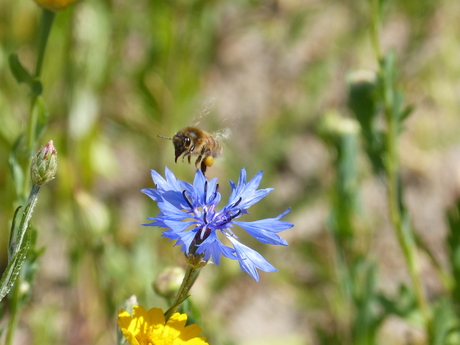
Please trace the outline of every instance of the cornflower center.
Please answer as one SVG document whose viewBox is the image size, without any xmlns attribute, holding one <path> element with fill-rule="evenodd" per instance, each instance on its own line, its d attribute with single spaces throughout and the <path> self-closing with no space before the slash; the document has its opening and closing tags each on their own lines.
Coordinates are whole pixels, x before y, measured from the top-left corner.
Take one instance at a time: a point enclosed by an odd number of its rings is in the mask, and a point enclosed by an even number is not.
<svg viewBox="0 0 460 345">
<path fill-rule="evenodd" d="M 219 184 L 217 184 L 213 193 L 208 197 L 208 181 L 204 182 L 203 195 L 203 204 L 200 208 L 192 202 L 192 198 L 188 195 L 186 189 L 182 192 L 184 199 L 189 206 L 195 217 L 195 219 L 199 220 L 200 225 L 197 225 L 198 230 L 192 243 L 192 247 L 196 247 L 208 238 L 212 231 L 219 230 L 226 233 L 231 236 L 235 236 L 231 230 L 225 226 L 242 213 L 241 209 L 237 207 L 243 199 L 240 196 L 237 200 L 220 212 L 215 213 L 215 202 L 218 194 Z"/>
</svg>

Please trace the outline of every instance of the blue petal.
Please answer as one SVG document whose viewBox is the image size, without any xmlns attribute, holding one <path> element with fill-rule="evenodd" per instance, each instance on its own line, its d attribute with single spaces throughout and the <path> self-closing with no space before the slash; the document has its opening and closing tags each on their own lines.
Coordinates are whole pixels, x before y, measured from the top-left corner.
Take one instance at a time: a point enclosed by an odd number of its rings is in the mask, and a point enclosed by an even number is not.
<svg viewBox="0 0 460 345">
<path fill-rule="evenodd" d="M 178 221 L 168 220 L 164 220 L 164 224 L 170 229 L 174 232 L 178 232 L 176 233 L 183 232 L 189 232 L 187 231 L 186 231 L 189 227 L 198 223 L 195 221 Z"/>
<path fill-rule="evenodd" d="M 259 201 L 269 193 L 273 190 L 273 188 L 269 188 L 257 190 L 262 178 L 263 172 L 261 171 L 258 173 L 246 184 L 246 172 L 244 168 L 240 171 L 240 178 L 237 186 L 232 182 L 230 182 L 232 188 L 232 192 L 227 205 L 230 206 L 238 202 L 238 207 L 242 209 L 243 213 L 247 213 L 246 210 L 248 208 Z M 239 201 L 240 197 L 242 199 Z"/>
<path fill-rule="evenodd" d="M 161 201 L 161 193 L 159 193 L 156 189 L 148 188 L 144 188 L 146 189 L 142 189 L 141 192 L 149 196 L 149 197 L 155 201 Z"/>
<path fill-rule="evenodd" d="M 165 166 L 165 174 L 167 178 L 165 179 L 157 172 L 155 170 L 151 170 L 151 175 L 153 180 L 157 187 L 156 189 L 142 189 L 141 192 L 145 193 L 155 201 L 160 201 L 164 198 L 174 205 L 183 207 L 185 200 L 183 200 L 182 191 L 180 186 L 180 182 L 169 169 Z"/>
<path fill-rule="evenodd" d="M 180 183 L 181 181 L 176 178 L 172 171 L 165 167 L 165 174 L 168 186 L 166 186 L 168 187 L 163 189 L 168 190 L 173 190 L 181 192 L 182 191 Z"/>
<path fill-rule="evenodd" d="M 177 232 L 167 231 L 163 232 L 163 237 L 166 237 L 172 239 L 177 239 L 176 245 L 181 245 L 181 251 L 185 253 L 185 254 L 189 254 L 191 244 L 194 239 L 199 228 L 195 228 L 195 229 L 188 231 Z"/>
<path fill-rule="evenodd" d="M 182 190 L 180 191 L 174 191 L 170 190 L 172 191 L 164 191 L 161 196 L 163 200 L 165 200 L 177 207 L 177 208 L 182 209 L 190 210 L 190 206 L 186 201 L 183 194 Z"/>
<path fill-rule="evenodd" d="M 236 202 L 239 197 L 239 194 L 241 194 L 242 190 L 246 184 L 246 171 L 243 167 L 240 172 L 239 180 L 237 185 L 235 185 L 233 181 L 230 181 L 231 189 L 232 187 L 232 192 L 229 198 L 229 204 L 232 203 Z"/>
<path fill-rule="evenodd" d="M 268 261 L 263 258 L 263 256 L 256 251 L 242 244 L 235 239 L 230 236 L 228 238 L 232 243 L 234 247 L 241 269 L 249 274 L 257 281 L 259 281 L 259 276 L 257 270 L 258 269 L 268 272 L 273 272 L 277 271 L 275 267 L 271 265 Z"/>
<path fill-rule="evenodd" d="M 193 187 L 198 197 L 197 201 L 200 206 L 201 206 L 205 205 L 204 196 L 205 198 L 204 192 L 205 188 L 205 184 L 207 184 L 207 180 L 203 173 L 202 174 L 201 170 L 197 169 L 193 183 Z"/>
<path fill-rule="evenodd" d="M 184 201 L 187 205 L 187 207 L 197 208 L 199 205 L 199 199 L 200 199 L 199 195 L 192 184 L 183 181 L 181 184 L 182 189 L 185 193 L 186 194 L 182 196 L 184 200 Z M 190 204 L 185 200 L 185 196 L 186 196 L 187 200 L 191 203 Z"/>
<path fill-rule="evenodd" d="M 151 175 L 152 179 L 157 187 L 159 191 L 173 190 L 180 191 L 180 182 L 174 175 L 166 166 L 165 168 L 165 173 L 166 179 L 162 177 L 159 173 L 152 169 L 151 171 Z"/>
<path fill-rule="evenodd" d="M 168 189 L 168 184 L 166 181 L 159 173 L 152 169 L 151 171 L 151 175 L 152 179 L 157 187 L 157 188 L 163 189 Z"/>
<path fill-rule="evenodd" d="M 292 227 L 292 226 L 282 229 L 275 229 L 276 225 L 273 224 L 273 221 L 265 220 L 256 221 L 252 222 L 248 222 L 234 221 L 234 225 L 235 224 L 241 227 L 252 236 L 261 242 L 267 244 L 277 245 L 281 245 L 288 246 L 287 242 L 274 232 L 282 231 L 286 229 Z M 270 229 L 269 226 L 273 226 L 273 229 Z M 280 222 L 284 223 L 291 224 L 286 222 Z"/>
<path fill-rule="evenodd" d="M 168 217 L 175 220 L 180 219 L 180 220 L 188 218 L 192 217 L 191 216 L 188 212 L 184 212 L 183 210 L 179 209 L 174 205 L 166 201 L 162 201 L 164 202 L 158 202 L 157 204 L 161 212 L 166 216 L 163 217 Z"/>
<path fill-rule="evenodd" d="M 154 218 L 150 218 L 148 219 L 152 219 L 156 220 L 154 222 L 142 224 L 144 226 L 151 226 L 162 227 L 166 227 L 163 222 L 159 221 L 158 221 Z"/>
<path fill-rule="evenodd" d="M 283 245 L 288 246 L 287 242 L 279 236 L 275 234 L 293 227 L 293 224 L 288 222 L 278 220 L 290 211 L 290 207 L 288 209 L 276 218 L 271 218 L 254 221 L 250 222 L 238 221 L 231 222 L 241 227 L 245 230 L 252 236 L 258 240 L 263 243 L 277 245 Z"/>
<path fill-rule="evenodd" d="M 207 192 L 206 196 L 206 200 L 205 204 L 209 206 L 211 204 L 217 205 L 220 200 L 220 194 L 217 190 L 217 178 L 214 178 L 208 182 Z"/>
<path fill-rule="evenodd" d="M 263 172 L 264 171 L 259 171 L 246 185 L 244 189 L 248 192 L 251 192 L 256 190 L 260 184 L 262 178 Z"/>
</svg>

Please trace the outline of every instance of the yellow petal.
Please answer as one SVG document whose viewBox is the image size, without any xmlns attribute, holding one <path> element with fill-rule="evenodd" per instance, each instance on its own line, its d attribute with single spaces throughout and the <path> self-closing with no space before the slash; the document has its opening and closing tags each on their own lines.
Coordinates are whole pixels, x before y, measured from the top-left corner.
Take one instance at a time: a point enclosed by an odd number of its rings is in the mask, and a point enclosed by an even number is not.
<svg viewBox="0 0 460 345">
<path fill-rule="evenodd" d="M 132 321 L 132 317 L 131 316 L 126 310 L 122 309 L 121 308 L 118 312 L 118 317 L 117 322 L 120 328 L 121 329 L 126 328 L 124 329 L 128 329 Z"/>
<path fill-rule="evenodd" d="M 164 314 L 161 308 L 151 308 L 148 312 L 148 319 L 149 323 L 155 325 L 155 324 L 159 324 L 164 325 L 165 321 Z"/>
<path fill-rule="evenodd" d="M 121 330 L 123 334 L 127 340 L 131 345 L 140 345 L 138 341 L 134 335 L 135 334 L 133 334 L 127 330 L 123 328 Z"/>
<path fill-rule="evenodd" d="M 184 328 L 180 335 L 180 339 L 186 341 L 198 336 L 200 334 L 201 330 L 201 329 L 197 324 L 193 324 Z"/>
<path fill-rule="evenodd" d="M 143 334 L 147 334 L 149 330 L 148 315 L 146 309 L 142 306 L 134 306 L 133 309 L 133 319 L 128 329 L 131 332 L 135 335 L 139 334 L 139 333 Z"/>
<path fill-rule="evenodd" d="M 158 308 L 153 308 L 148 311 L 142 306 L 133 306 L 133 316 L 123 309 L 119 310 L 117 322 L 123 334 L 130 344 L 134 345 L 155 344 L 188 345 L 209 345 L 205 341 L 205 337 L 197 337 L 201 330 L 196 324 L 186 326 L 187 316 L 186 314 L 175 313 L 168 321 L 165 326 L 165 321 L 163 311 Z"/>
</svg>

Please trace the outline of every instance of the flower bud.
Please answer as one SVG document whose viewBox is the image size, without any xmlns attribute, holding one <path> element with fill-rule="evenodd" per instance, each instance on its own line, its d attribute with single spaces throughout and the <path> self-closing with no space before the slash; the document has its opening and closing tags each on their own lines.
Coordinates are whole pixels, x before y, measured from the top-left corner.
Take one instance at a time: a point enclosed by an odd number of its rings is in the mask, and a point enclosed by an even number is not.
<svg viewBox="0 0 460 345">
<path fill-rule="evenodd" d="M 42 7 L 55 12 L 64 9 L 76 1 L 77 0 L 34 0 L 38 5 Z"/>
<path fill-rule="evenodd" d="M 137 297 L 134 295 L 132 295 L 125 301 L 122 307 L 123 309 L 127 311 L 132 311 L 134 307 L 134 306 L 138 305 Z"/>
<path fill-rule="evenodd" d="M 154 291 L 159 295 L 168 298 L 172 298 L 176 294 L 180 287 L 185 274 L 185 271 L 180 267 L 169 267 L 160 272 L 157 277 L 153 284 Z"/>
<path fill-rule="evenodd" d="M 43 185 L 47 183 L 53 179 L 56 173 L 57 169 L 57 153 L 52 140 L 51 140 L 44 146 L 43 146 L 33 158 L 31 164 L 31 179 L 34 184 L 39 186 Z"/>
</svg>

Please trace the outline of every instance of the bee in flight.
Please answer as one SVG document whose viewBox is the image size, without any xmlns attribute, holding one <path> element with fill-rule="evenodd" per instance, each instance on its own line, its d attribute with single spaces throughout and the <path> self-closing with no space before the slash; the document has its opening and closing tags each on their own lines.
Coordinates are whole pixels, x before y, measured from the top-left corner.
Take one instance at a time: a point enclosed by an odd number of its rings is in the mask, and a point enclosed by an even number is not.
<svg viewBox="0 0 460 345">
<path fill-rule="evenodd" d="M 198 155 L 195 164 L 196 169 L 200 165 L 201 171 L 205 174 L 207 167 L 213 166 L 214 160 L 222 154 L 223 150 L 221 142 L 214 136 L 196 127 L 187 127 L 177 132 L 172 138 L 159 135 L 159 137 L 172 140 L 175 150 L 175 161 L 177 164 L 177 160 L 183 153 L 182 162 L 187 156 L 189 164 L 191 160 L 191 155 Z"/>
</svg>

